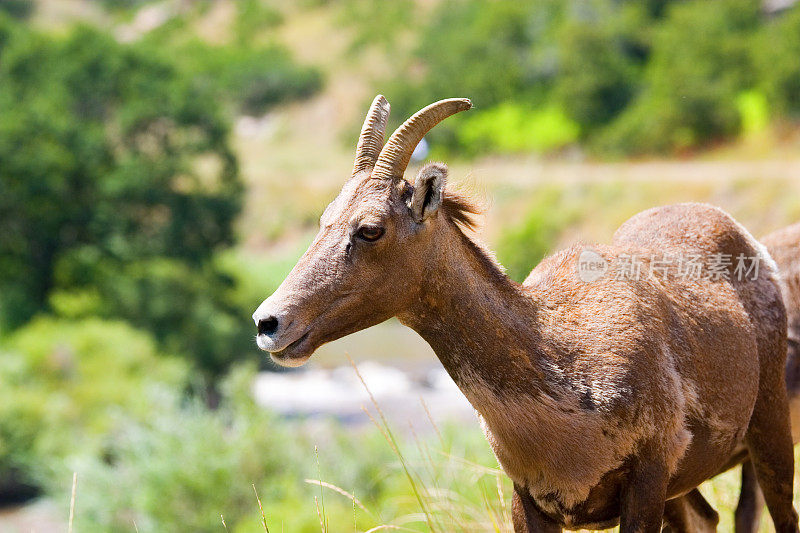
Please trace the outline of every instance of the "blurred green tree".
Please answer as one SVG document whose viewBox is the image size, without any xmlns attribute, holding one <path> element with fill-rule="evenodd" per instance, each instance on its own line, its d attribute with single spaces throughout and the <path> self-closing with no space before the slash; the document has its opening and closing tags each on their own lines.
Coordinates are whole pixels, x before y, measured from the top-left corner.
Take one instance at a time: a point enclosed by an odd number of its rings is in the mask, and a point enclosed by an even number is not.
<svg viewBox="0 0 800 533">
<path fill-rule="evenodd" d="M 398 75 L 387 92 L 398 116 L 404 116 L 442 96 L 469 95 L 476 107 L 473 116 L 498 112 L 497 108 L 511 103 L 521 111 L 513 120 L 522 123 L 539 112 L 556 109 L 565 111 L 569 119 L 576 122 L 583 138 L 615 119 L 637 93 L 642 67 L 649 51 L 644 27 L 653 22 L 647 7 L 604 0 L 576 3 L 549 1 L 530 3 L 506 1 L 486 2 L 473 0 L 465 2 L 444 1 L 434 12 L 429 23 L 424 26 L 412 63 Z M 495 149 L 495 145 L 483 143 L 482 139 L 493 136 L 491 132 L 475 132 L 472 143 L 455 133 L 471 120 L 470 116 L 457 116 L 432 133 L 432 139 L 471 153 Z M 521 148 L 538 145 L 525 139 L 524 128 L 517 128 L 507 134 L 522 138 L 516 144 Z M 556 143 L 550 148 L 559 149 L 563 145 Z"/>
<path fill-rule="evenodd" d="M 729 0 L 718 3 L 696 1 L 675 4 L 668 9 L 662 22 L 656 27 L 651 52 L 644 79 L 644 87 L 638 97 L 600 139 L 600 145 L 603 150 L 620 153 L 663 152 L 685 149 L 738 133 L 740 125 L 737 96 L 757 84 L 752 49 L 753 42 L 762 21 L 760 2 L 753 0 Z"/>
<path fill-rule="evenodd" d="M 123 45 L 93 29 L 79 27 L 63 38 L 46 37 L 6 22 L 0 23 L 0 36 L 10 36 L 0 50 L 0 307 L 0 324 L 6 329 L 18 327 L 39 311 L 54 311 L 75 316 L 81 313 L 123 318 L 154 333 L 159 341 L 196 361 L 207 373 L 216 374 L 249 342 L 246 317 L 231 300 L 232 281 L 213 268 L 213 253 L 234 243 L 233 222 L 240 209 L 242 189 L 235 158 L 227 142 L 227 124 L 212 93 L 182 75 L 169 62 L 133 45 Z"/>
<path fill-rule="evenodd" d="M 629 29 L 615 25 L 617 13 L 597 14 L 579 21 L 570 21 L 562 26 L 558 39 L 559 60 L 558 77 L 553 89 L 553 96 L 576 122 L 581 125 L 584 134 L 590 134 L 611 121 L 625 108 L 636 93 L 641 72 L 639 42 Z"/>
<path fill-rule="evenodd" d="M 752 49 L 754 51 L 758 68 L 757 74 L 768 99 L 779 114 L 796 119 L 800 116 L 800 55 L 800 6 L 796 6 L 791 10 L 768 21 L 761 29 Z"/>
<path fill-rule="evenodd" d="M 236 114 L 262 115 L 277 105 L 295 100 L 302 100 L 316 93 L 322 87 L 323 79 L 319 69 L 297 64 L 287 49 L 274 43 L 272 39 L 265 39 L 265 35 L 271 35 L 270 29 L 282 22 L 281 12 L 260 0 L 241 0 L 235 3 L 236 9 L 231 38 L 224 42 L 211 43 L 196 35 L 191 23 L 204 9 L 202 4 L 195 6 L 189 15 L 174 17 L 158 28 L 144 35 L 139 43 L 142 48 L 147 47 L 152 54 L 163 56 L 178 68 L 181 74 L 192 79 L 221 102 L 226 111 Z"/>
<path fill-rule="evenodd" d="M 34 0 L 3 0 L 0 4 L 0 13 L 4 12 L 13 17 L 22 19 L 26 18 L 32 14 L 35 8 Z"/>
<path fill-rule="evenodd" d="M 189 75 L 212 90 L 236 112 L 254 116 L 262 115 L 277 105 L 290 101 L 305 99 L 317 92 L 322 85 L 322 77 L 317 69 L 296 65 L 287 50 L 278 46 L 244 46 L 240 44 L 213 46 L 199 40 L 193 40 L 185 45 L 179 45 L 178 49 L 183 56 L 181 65 Z"/>
</svg>

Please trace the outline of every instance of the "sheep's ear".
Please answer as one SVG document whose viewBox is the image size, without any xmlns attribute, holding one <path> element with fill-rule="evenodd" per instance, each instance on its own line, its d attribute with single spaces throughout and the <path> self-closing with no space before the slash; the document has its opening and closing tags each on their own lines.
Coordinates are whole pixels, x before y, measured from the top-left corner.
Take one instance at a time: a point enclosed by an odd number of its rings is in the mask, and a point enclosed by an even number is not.
<svg viewBox="0 0 800 533">
<path fill-rule="evenodd" d="M 421 223 L 435 213 L 441 205 L 443 192 L 446 184 L 447 172 L 447 166 L 442 163 L 432 163 L 423 167 L 416 177 L 411 202 L 411 210 L 413 218 L 417 223 Z"/>
</svg>

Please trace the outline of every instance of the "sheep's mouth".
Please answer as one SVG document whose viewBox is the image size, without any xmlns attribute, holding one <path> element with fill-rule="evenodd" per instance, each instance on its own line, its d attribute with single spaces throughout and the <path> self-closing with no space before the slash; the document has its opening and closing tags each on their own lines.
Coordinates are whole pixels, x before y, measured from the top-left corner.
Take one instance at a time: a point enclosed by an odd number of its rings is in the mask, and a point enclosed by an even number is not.
<svg viewBox="0 0 800 533">
<path fill-rule="evenodd" d="M 308 359 L 313 352 L 313 349 L 307 341 L 310 333 L 309 330 L 299 338 L 291 343 L 280 351 L 270 353 L 270 357 L 278 364 L 282 366 L 287 366 L 291 367 L 300 366 Z"/>
</svg>

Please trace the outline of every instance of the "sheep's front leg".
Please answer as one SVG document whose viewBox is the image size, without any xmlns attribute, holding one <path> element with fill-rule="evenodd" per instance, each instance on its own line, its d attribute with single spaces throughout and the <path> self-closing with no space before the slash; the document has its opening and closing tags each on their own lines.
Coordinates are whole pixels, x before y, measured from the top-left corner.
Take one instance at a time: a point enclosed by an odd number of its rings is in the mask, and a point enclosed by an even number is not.
<svg viewBox="0 0 800 533">
<path fill-rule="evenodd" d="M 512 520 L 515 533 L 560 533 L 562 528 L 540 512 L 532 498 L 527 490 L 514 484 L 514 493 L 512 497 Z"/>
<path fill-rule="evenodd" d="M 646 446 L 639 455 L 632 458 L 632 462 L 627 482 L 622 491 L 620 506 L 620 533 L 657 533 L 661 531 L 665 505 L 666 491 L 668 483 L 668 472 L 663 460 L 657 452 L 651 450 L 651 446 Z"/>
</svg>

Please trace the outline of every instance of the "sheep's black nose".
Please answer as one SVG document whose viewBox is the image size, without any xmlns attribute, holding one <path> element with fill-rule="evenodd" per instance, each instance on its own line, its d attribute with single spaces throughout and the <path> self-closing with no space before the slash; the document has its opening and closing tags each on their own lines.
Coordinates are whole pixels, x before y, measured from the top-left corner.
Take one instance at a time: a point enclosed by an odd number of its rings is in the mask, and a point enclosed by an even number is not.
<svg viewBox="0 0 800 533">
<path fill-rule="evenodd" d="M 276 332 L 279 324 L 277 317 L 271 316 L 264 319 L 259 320 L 258 325 L 258 335 L 270 335 Z"/>
</svg>

